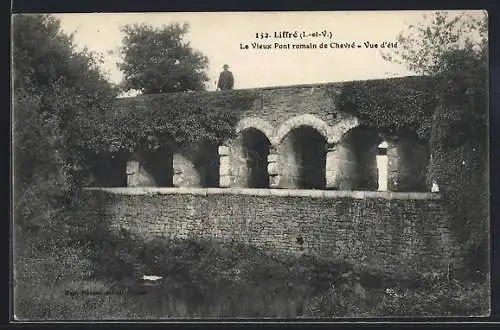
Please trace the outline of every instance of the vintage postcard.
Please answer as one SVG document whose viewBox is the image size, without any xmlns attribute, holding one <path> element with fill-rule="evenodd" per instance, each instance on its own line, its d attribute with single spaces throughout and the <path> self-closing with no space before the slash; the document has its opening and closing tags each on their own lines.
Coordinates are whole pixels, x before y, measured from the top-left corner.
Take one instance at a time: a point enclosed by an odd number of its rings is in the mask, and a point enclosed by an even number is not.
<svg viewBox="0 0 500 330">
<path fill-rule="evenodd" d="M 316 320 L 490 316 L 488 117 L 488 15 L 486 11 L 434 11 L 89 13 L 83 14 L 13 14 L 12 33 L 13 296 L 12 321 L 133 320 Z"/>
</svg>

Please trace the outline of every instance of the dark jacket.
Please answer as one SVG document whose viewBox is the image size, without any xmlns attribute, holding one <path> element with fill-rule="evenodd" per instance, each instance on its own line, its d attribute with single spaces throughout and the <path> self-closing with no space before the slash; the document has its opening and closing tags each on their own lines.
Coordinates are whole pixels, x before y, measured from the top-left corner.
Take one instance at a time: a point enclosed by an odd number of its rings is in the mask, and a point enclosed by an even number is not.
<svg viewBox="0 0 500 330">
<path fill-rule="evenodd" d="M 228 90 L 233 89 L 234 83 L 234 79 L 232 73 L 229 71 L 224 71 L 220 73 L 220 76 L 218 82 L 217 88 L 221 89 L 222 90 Z"/>
</svg>

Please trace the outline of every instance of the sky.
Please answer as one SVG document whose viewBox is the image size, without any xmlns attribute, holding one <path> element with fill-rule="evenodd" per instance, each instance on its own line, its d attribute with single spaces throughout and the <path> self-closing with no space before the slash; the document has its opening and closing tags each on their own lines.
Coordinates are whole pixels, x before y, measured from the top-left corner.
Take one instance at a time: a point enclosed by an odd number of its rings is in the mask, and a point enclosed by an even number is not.
<svg viewBox="0 0 500 330">
<path fill-rule="evenodd" d="M 223 65 L 228 64 L 235 78 L 235 89 L 372 79 L 412 75 L 405 67 L 385 61 L 380 54 L 382 42 L 395 42 L 397 35 L 411 24 L 419 23 L 429 11 L 382 11 L 358 12 L 281 12 L 157 13 L 126 13 L 58 14 L 63 32 L 74 33 L 75 41 L 79 48 L 85 47 L 102 55 L 103 59 L 103 68 L 111 82 L 119 83 L 123 77 L 116 64 L 120 61 L 119 49 L 123 35 L 119 28 L 125 24 L 144 23 L 159 27 L 173 23 L 188 23 L 191 27 L 185 38 L 193 48 L 200 51 L 209 58 L 208 74 L 210 79 L 208 90 L 213 90 Z M 278 38 L 283 31 L 309 34 L 318 31 L 320 36 L 309 36 L 293 38 Z M 330 42 L 357 44 L 355 48 L 330 48 Z M 306 44 L 314 43 L 318 48 L 314 49 L 292 49 L 293 45 Z M 252 43 L 271 45 L 271 49 L 252 49 Z M 290 45 L 290 49 L 274 49 L 276 43 Z M 379 45 L 379 48 L 366 48 L 365 42 Z M 320 44 L 325 44 L 328 48 L 319 48 Z M 469 12 L 479 14 L 479 10 Z M 250 49 L 242 49 L 247 44 Z M 320 33 L 326 31 L 326 37 Z M 256 38 L 262 34 L 263 38 Z"/>
</svg>

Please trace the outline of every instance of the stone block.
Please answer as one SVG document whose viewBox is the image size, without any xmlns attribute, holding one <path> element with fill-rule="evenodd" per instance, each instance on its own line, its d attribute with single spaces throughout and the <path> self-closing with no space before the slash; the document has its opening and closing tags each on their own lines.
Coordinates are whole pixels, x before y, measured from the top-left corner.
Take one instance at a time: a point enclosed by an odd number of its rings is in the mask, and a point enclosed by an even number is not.
<svg viewBox="0 0 500 330">
<path fill-rule="evenodd" d="M 126 164 L 126 173 L 127 175 L 131 175 L 137 173 L 139 169 L 139 161 L 135 160 L 128 160 Z"/>
<path fill-rule="evenodd" d="M 220 156 L 228 156 L 229 154 L 229 148 L 228 146 L 224 146 L 222 145 L 218 147 L 218 152 Z"/>
<path fill-rule="evenodd" d="M 273 154 L 269 154 L 268 157 L 268 163 L 274 163 L 278 161 L 278 154 L 274 153 Z"/>
<path fill-rule="evenodd" d="M 327 189 L 339 188 L 338 187 L 338 182 L 336 174 L 338 174 L 334 171 L 330 171 L 328 169 L 325 173 L 325 177 L 326 181 L 325 184 Z"/>
<path fill-rule="evenodd" d="M 366 191 L 352 191 L 350 195 L 351 197 L 359 199 L 364 199 L 366 195 L 365 192 Z"/>
<path fill-rule="evenodd" d="M 221 159 L 219 166 L 219 172 L 221 177 L 223 176 L 227 176 L 231 174 L 231 167 L 230 163 L 229 158 L 226 157 L 225 159 Z"/>
<path fill-rule="evenodd" d="M 272 189 L 270 192 L 272 196 L 290 196 L 290 190 L 286 189 Z"/>
<path fill-rule="evenodd" d="M 251 189 L 251 193 L 255 195 L 256 196 L 270 196 L 270 189 Z"/>
<path fill-rule="evenodd" d="M 231 192 L 228 189 L 224 188 L 207 188 L 207 195 L 217 195 L 224 194 L 228 194 Z"/>
<path fill-rule="evenodd" d="M 324 192 L 326 191 L 320 190 L 310 190 L 307 192 L 309 192 L 308 196 L 314 198 L 320 198 L 324 197 Z"/>
<path fill-rule="evenodd" d="M 175 173 L 173 177 L 173 186 L 178 187 L 182 186 L 184 181 L 182 176 L 181 174 L 183 173 Z"/>
<path fill-rule="evenodd" d="M 219 179 L 219 186 L 222 187 L 230 187 L 231 183 L 231 176 L 227 175 L 222 176 L 222 174 Z"/>
<path fill-rule="evenodd" d="M 280 176 L 278 175 L 271 175 L 270 174 L 269 181 L 270 188 L 278 188 L 280 183 Z"/>
<path fill-rule="evenodd" d="M 331 150 L 333 151 L 328 151 L 326 157 L 326 164 L 325 162 L 326 171 L 330 171 L 335 172 L 337 169 L 339 160 L 335 150 Z"/>
<path fill-rule="evenodd" d="M 272 176 L 273 175 L 277 175 L 278 173 L 278 167 L 277 163 L 268 163 L 268 174 Z"/>
</svg>

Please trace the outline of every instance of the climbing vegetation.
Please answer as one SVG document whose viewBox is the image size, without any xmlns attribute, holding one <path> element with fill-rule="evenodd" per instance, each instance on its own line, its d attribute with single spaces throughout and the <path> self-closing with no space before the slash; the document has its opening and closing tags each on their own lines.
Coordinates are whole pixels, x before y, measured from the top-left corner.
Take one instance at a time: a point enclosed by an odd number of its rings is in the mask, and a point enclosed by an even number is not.
<svg viewBox="0 0 500 330">
<path fill-rule="evenodd" d="M 345 84 L 337 100 L 337 109 L 359 116 L 364 125 L 394 132 L 408 130 L 414 131 L 428 144 L 431 156 L 428 177 L 439 184 L 440 189 L 455 220 L 455 229 L 473 255 L 470 260 L 487 263 L 488 217 L 489 212 L 488 155 L 488 73 L 487 13 L 483 12 L 473 14 L 452 14 L 445 12 L 435 12 L 416 25 L 411 25 L 398 36 L 399 48 L 393 52 L 382 54 L 386 60 L 403 64 L 420 77 Z"/>
<path fill-rule="evenodd" d="M 351 114 L 361 119 L 361 125 L 379 130 L 388 133 L 398 134 L 404 131 L 413 131 L 422 139 L 429 139 L 432 115 L 437 104 L 435 89 L 435 80 L 429 77 L 415 76 L 380 80 L 358 81 L 344 83 L 339 94 L 333 95 L 336 109 L 342 112 Z"/>
<path fill-rule="evenodd" d="M 143 150 L 153 150 L 159 147 L 175 145 L 187 147 L 203 142 L 218 144 L 233 135 L 235 126 L 240 112 L 251 107 L 257 95 L 255 92 L 242 90 L 225 93 L 190 92 L 170 94 L 157 94 L 117 100 L 112 110 L 106 113 L 97 124 L 98 133 L 91 142 L 94 149 L 101 152 L 131 152 Z"/>
</svg>

